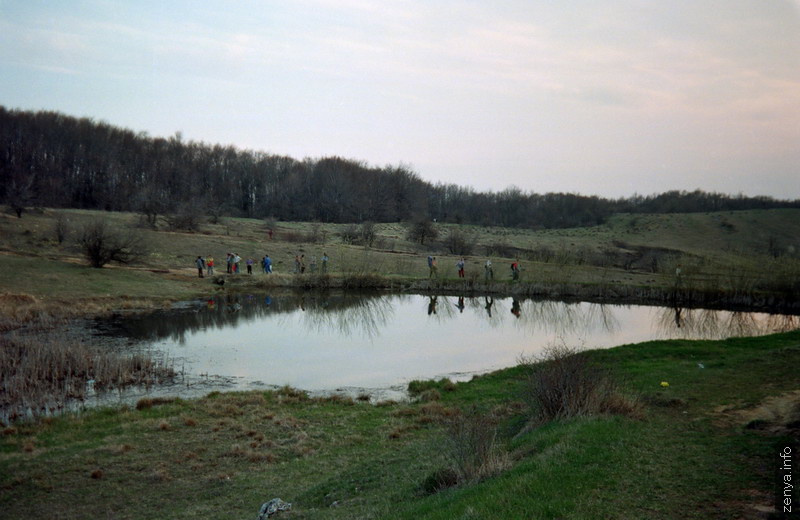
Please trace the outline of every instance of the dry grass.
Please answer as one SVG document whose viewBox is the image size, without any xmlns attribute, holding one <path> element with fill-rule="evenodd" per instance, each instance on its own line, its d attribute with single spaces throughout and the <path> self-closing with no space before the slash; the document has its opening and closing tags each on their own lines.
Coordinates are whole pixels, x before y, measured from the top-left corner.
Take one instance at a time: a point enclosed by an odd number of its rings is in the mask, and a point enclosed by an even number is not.
<svg viewBox="0 0 800 520">
<path fill-rule="evenodd" d="M 5 410 L 11 418 L 27 409 L 35 413 L 60 409 L 70 400 L 84 399 L 93 387 L 98 390 L 118 388 L 131 385 L 148 385 L 161 382 L 174 376 L 174 371 L 167 360 L 153 359 L 143 354 L 125 355 L 99 350 L 55 332 L 48 331 L 32 335 L 24 335 L 13 333 L 0 337 L 0 374 L 2 378 L 0 389 L 0 409 Z"/>
<path fill-rule="evenodd" d="M 511 467 L 511 459 L 507 452 L 501 449 L 497 442 L 497 427 L 498 419 L 495 415 L 482 412 L 474 407 L 465 412 L 450 413 L 441 416 L 439 421 L 445 432 L 443 451 L 446 455 L 449 464 L 428 476 L 422 484 L 422 491 L 427 494 L 436 492 L 449 487 L 474 483 L 501 473 Z"/>
</svg>

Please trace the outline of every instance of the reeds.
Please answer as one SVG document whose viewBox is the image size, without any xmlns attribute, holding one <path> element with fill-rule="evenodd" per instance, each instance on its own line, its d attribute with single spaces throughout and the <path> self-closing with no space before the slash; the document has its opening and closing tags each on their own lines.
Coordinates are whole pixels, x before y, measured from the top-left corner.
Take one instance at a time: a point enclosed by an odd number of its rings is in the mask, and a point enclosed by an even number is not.
<svg viewBox="0 0 800 520">
<path fill-rule="evenodd" d="M 144 353 L 127 354 L 100 350 L 55 332 L 41 332 L 34 335 L 9 334 L 0 338 L 0 408 L 11 420 L 23 412 L 36 414 L 62 409 L 69 401 L 85 399 L 92 391 L 106 390 L 133 385 L 150 385 L 170 379 L 175 373 L 169 361 L 165 359 L 156 359 Z"/>
</svg>

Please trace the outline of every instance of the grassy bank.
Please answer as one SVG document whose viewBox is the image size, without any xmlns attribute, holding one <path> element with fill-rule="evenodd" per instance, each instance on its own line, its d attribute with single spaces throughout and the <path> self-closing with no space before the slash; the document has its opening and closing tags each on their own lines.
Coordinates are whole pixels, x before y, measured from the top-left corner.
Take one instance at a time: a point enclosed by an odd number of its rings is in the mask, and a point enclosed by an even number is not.
<svg viewBox="0 0 800 520">
<path fill-rule="evenodd" d="M 141 402 L 136 409 L 103 410 L 6 427 L 0 440 L 0 505 L 4 518 L 32 518 L 57 512 L 60 518 L 228 518 L 254 517 L 261 503 L 278 496 L 294 505 L 284 518 L 702 518 L 762 518 L 773 504 L 775 454 L 786 442 L 797 442 L 800 332 L 763 337 L 717 341 L 661 341 L 588 352 L 589 360 L 611 370 L 631 395 L 638 395 L 643 406 L 638 417 L 604 416 L 559 420 L 526 430 L 530 415 L 521 397 L 528 368 L 521 366 L 460 383 L 414 384 L 424 398 L 414 403 L 371 403 L 342 397 L 312 399 L 290 388 L 272 392 L 217 394 L 193 401 Z M 484 412 L 497 423 L 497 446 L 508 462 L 498 474 L 431 493 L 425 484 L 442 469 L 452 466 L 443 421 L 471 408 Z"/>
</svg>

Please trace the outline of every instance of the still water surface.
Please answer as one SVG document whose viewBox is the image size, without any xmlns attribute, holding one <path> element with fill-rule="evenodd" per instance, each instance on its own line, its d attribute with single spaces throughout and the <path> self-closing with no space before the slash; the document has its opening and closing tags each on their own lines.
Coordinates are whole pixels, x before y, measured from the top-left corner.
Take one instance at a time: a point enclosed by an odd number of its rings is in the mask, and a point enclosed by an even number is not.
<svg viewBox="0 0 800 520">
<path fill-rule="evenodd" d="M 110 333 L 148 342 L 150 348 L 167 353 L 189 376 L 223 380 L 237 388 L 285 384 L 311 391 L 333 390 L 343 388 L 398 388 L 411 380 L 445 377 L 461 381 L 475 374 L 515 365 L 522 356 L 534 356 L 549 344 L 602 348 L 654 339 L 679 338 L 718 338 L 763 334 L 799 328 L 800 322 L 796 316 L 627 305 L 608 305 L 504 298 L 406 295 L 367 296 L 350 294 L 312 295 L 280 295 L 219 296 L 206 300 L 186 303 L 181 309 L 126 319 L 113 324 Z"/>
</svg>

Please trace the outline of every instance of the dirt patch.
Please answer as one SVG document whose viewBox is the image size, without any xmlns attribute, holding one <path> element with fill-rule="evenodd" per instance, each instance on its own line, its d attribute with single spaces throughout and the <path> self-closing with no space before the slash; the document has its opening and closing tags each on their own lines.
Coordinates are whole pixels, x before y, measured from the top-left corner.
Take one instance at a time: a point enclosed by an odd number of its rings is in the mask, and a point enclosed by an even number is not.
<svg viewBox="0 0 800 520">
<path fill-rule="evenodd" d="M 735 405 L 726 405 L 715 408 L 714 412 L 722 423 L 765 432 L 772 434 L 800 433 L 800 390 L 795 390 L 776 396 L 768 397 L 756 406 L 744 408 L 740 408 Z"/>
</svg>

